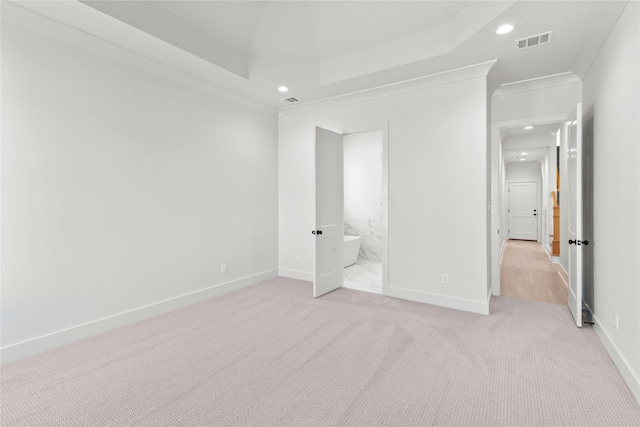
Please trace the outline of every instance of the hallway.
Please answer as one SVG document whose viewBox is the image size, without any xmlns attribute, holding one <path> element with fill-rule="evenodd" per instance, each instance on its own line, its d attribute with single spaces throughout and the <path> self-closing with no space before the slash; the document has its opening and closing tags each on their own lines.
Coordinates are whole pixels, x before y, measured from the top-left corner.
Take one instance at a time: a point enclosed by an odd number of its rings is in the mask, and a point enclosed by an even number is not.
<svg viewBox="0 0 640 427">
<path fill-rule="evenodd" d="M 567 305 L 567 278 L 560 266 L 552 263 L 539 242 L 515 240 L 506 240 L 500 269 L 501 295 L 526 299 L 535 301 Z"/>
</svg>

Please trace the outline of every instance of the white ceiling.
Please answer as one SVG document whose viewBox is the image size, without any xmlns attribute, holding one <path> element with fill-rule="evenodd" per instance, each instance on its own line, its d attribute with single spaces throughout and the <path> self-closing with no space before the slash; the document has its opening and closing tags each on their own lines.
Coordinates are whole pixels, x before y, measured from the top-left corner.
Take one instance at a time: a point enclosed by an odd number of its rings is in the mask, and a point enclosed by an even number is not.
<svg viewBox="0 0 640 427">
<path fill-rule="evenodd" d="M 503 159 L 505 163 L 520 162 L 518 161 L 527 162 L 536 162 L 541 164 L 544 160 L 549 151 L 549 147 L 539 147 L 535 148 L 530 148 L 514 150 L 503 150 Z"/>
<path fill-rule="evenodd" d="M 502 140 L 507 142 L 516 138 L 521 138 L 525 137 L 529 138 L 541 136 L 547 137 L 559 130 L 562 123 L 557 121 L 556 123 L 552 123 L 535 125 L 530 129 L 525 129 L 526 126 L 522 126 L 510 128 L 505 128 L 500 130 L 500 136 Z"/>
<path fill-rule="evenodd" d="M 291 96 L 307 102 L 392 83 L 496 59 L 501 84 L 571 71 L 582 78 L 626 3 L 615 1 L 522 1 L 114 1 L 86 1 L 88 5 L 189 53 L 219 68 L 223 72 L 209 73 L 211 81 L 248 96 L 260 102 L 277 107 L 285 106 L 280 99 Z M 554 32 L 551 44 L 520 51 L 515 50 L 515 40 L 550 30 Z M 506 21 L 516 26 L 512 33 L 499 37 L 495 29 Z M 283 95 L 276 90 L 279 85 L 287 85 L 291 91 Z"/>
<path fill-rule="evenodd" d="M 500 136 L 503 148 L 502 153 L 504 163 L 519 162 L 535 162 L 542 163 L 549 151 L 550 146 L 555 147 L 556 134 L 563 122 L 534 125 L 531 129 L 525 129 L 525 126 L 514 127 L 500 130 Z"/>
</svg>

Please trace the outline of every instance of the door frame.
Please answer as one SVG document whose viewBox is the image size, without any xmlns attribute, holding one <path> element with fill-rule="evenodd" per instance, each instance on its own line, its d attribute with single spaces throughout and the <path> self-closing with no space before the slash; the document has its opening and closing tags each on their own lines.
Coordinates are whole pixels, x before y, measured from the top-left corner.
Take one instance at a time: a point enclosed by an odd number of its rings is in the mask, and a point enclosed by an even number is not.
<svg viewBox="0 0 640 427">
<path fill-rule="evenodd" d="M 506 192 L 507 194 L 506 200 L 507 218 L 507 227 L 510 227 L 509 209 L 511 198 L 509 192 L 509 186 L 512 184 L 527 183 L 531 183 L 536 184 L 536 211 L 538 214 L 536 218 L 536 242 L 541 242 L 541 192 L 542 182 L 537 180 L 511 180 L 509 181 L 505 181 Z M 510 239 L 509 236 L 509 228 L 508 230 L 506 239 Z"/>
<path fill-rule="evenodd" d="M 522 118 L 495 122 L 491 122 L 490 169 L 491 193 L 490 197 L 491 215 L 490 245 L 489 260 L 490 265 L 489 278 L 491 283 L 488 298 L 492 295 L 500 296 L 500 265 L 506 239 L 506 230 L 501 230 L 502 226 L 503 212 L 506 200 L 503 194 L 503 183 L 505 178 L 502 173 L 502 145 L 500 137 L 500 129 L 504 129 L 529 125 L 540 125 L 552 123 L 565 122 L 571 113 L 569 112 L 537 117 Z"/>
<path fill-rule="evenodd" d="M 382 211 L 383 215 L 382 224 L 383 235 L 382 248 L 382 295 L 388 295 L 389 291 L 389 195 L 388 191 L 389 187 L 389 122 L 386 121 L 376 126 L 376 124 L 363 128 L 336 130 L 334 126 L 327 125 L 326 123 L 321 123 L 314 125 L 314 130 L 316 126 L 331 130 L 344 136 L 361 133 L 378 131 L 382 133 L 382 161 L 383 185 L 381 198 L 382 202 Z M 315 182 L 314 185 L 313 209 L 315 213 L 316 205 Z M 315 153 L 313 163 L 315 171 L 316 164 Z M 315 264 L 312 275 L 315 276 Z"/>
</svg>

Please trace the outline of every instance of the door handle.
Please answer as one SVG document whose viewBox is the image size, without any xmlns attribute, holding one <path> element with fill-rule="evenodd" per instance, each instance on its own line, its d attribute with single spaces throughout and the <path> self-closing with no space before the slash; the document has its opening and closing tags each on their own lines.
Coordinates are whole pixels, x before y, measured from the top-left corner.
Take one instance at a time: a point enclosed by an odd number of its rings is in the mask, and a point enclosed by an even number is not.
<svg viewBox="0 0 640 427">
<path fill-rule="evenodd" d="M 569 243 L 570 244 L 574 244 L 578 246 L 582 245 L 586 245 L 585 246 L 589 244 L 588 240 L 571 240 L 570 238 Z"/>
<path fill-rule="evenodd" d="M 323 233 L 322 230 L 312 230 L 312 234 L 315 235 L 321 235 Z"/>
</svg>

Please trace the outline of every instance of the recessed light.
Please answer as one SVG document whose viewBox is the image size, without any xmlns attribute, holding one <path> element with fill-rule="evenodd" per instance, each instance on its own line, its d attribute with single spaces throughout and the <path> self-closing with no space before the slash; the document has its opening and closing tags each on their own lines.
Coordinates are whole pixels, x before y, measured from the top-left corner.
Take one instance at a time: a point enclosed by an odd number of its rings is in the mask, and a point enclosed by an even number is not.
<svg viewBox="0 0 640 427">
<path fill-rule="evenodd" d="M 522 154 L 521 152 L 521 155 L 526 156 L 527 154 L 527 152 L 523 152 Z"/>
<path fill-rule="evenodd" d="M 505 24 L 501 26 L 496 30 L 496 32 L 497 34 L 502 35 L 506 34 L 510 32 L 514 29 L 514 26 L 510 24 Z"/>
<path fill-rule="evenodd" d="M 288 92 L 289 88 L 285 86 L 282 86 L 278 87 L 278 89 L 280 92 Z"/>
<path fill-rule="evenodd" d="M 529 130 L 533 128 L 533 126 L 528 126 L 524 127 L 525 130 Z"/>
<path fill-rule="evenodd" d="M 520 161 L 524 161 L 527 159 L 521 158 Z"/>
</svg>

